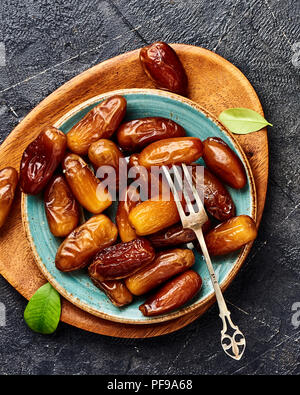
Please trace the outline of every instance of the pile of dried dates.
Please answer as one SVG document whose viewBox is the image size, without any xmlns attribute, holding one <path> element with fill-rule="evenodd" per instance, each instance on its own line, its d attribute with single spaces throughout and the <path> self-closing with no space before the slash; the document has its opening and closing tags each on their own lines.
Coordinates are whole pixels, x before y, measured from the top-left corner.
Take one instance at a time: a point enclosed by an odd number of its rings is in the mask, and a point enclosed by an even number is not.
<svg viewBox="0 0 300 395">
<path fill-rule="evenodd" d="M 67 272 L 87 267 L 89 276 L 95 285 L 106 294 L 113 304 L 119 307 L 132 303 L 134 295 L 143 295 L 153 292 L 139 308 L 144 316 L 155 316 L 169 312 L 182 306 L 197 294 L 201 288 L 202 280 L 198 273 L 192 269 L 195 259 L 193 251 L 187 247 L 186 243 L 197 242 L 193 231 L 182 227 L 174 199 L 165 200 L 161 198 L 159 187 L 157 197 L 149 196 L 143 198 L 135 183 L 126 176 L 125 187 L 119 189 L 119 163 L 129 157 L 128 170 L 136 169 L 147 186 L 153 181 L 152 175 L 148 177 L 152 166 L 189 164 L 192 168 L 193 181 L 197 179 L 197 160 L 202 157 L 206 165 L 202 184 L 205 208 L 211 219 L 202 227 L 209 253 L 213 256 L 226 254 L 236 250 L 256 238 L 257 232 L 255 222 L 247 215 L 236 216 L 234 203 L 225 185 L 238 189 L 244 188 L 247 181 L 245 170 L 239 158 L 221 138 L 210 137 L 203 141 L 194 137 L 187 137 L 184 128 L 172 120 L 159 117 L 150 117 L 124 122 L 127 102 L 123 96 L 112 96 L 98 104 L 66 134 L 52 126 L 47 127 L 26 147 L 21 160 L 19 178 L 16 169 L 9 167 L 0 170 L 0 227 L 4 224 L 11 207 L 18 182 L 23 193 L 34 195 L 42 193 L 49 227 L 53 235 L 64 239 L 56 253 L 55 264 L 60 271 Z M 179 57 L 167 43 L 158 42 L 140 50 L 141 66 L 158 89 L 163 89 L 183 95 L 187 94 L 188 79 Z M 102 166 L 108 166 L 115 170 L 117 183 L 115 189 L 124 196 L 119 200 L 115 223 L 103 212 L 112 204 L 113 198 L 108 187 L 100 188 L 104 180 L 94 174 Z M 83 208 L 92 215 L 87 221 L 82 221 Z"/>
</svg>

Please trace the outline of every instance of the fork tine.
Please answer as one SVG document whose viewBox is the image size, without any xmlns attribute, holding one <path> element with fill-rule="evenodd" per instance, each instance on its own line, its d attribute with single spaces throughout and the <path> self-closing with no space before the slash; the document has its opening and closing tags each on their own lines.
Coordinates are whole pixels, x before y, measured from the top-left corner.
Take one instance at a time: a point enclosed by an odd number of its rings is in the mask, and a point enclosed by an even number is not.
<svg viewBox="0 0 300 395">
<path fill-rule="evenodd" d="M 174 164 L 172 167 L 174 172 L 174 176 L 182 191 L 187 205 L 188 209 L 190 213 L 195 213 L 195 211 L 191 202 L 191 200 L 188 194 L 183 185 L 183 181 L 176 166 Z"/>
<path fill-rule="evenodd" d="M 162 166 L 163 171 L 165 175 L 169 185 L 174 196 L 174 198 L 179 214 L 182 221 L 183 221 L 185 217 L 185 213 L 182 207 L 180 199 L 174 184 L 172 179 L 168 170 L 165 166 Z"/>
<path fill-rule="evenodd" d="M 189 185 L 193 192 L 196 202 L 198 206 L 198 210 L 200 211 L 204 210 L 204 207 L 199 195 L 198 192 L 194 186 L 191 175 L 190 174 L 186 165 L 187 164 L 182 164 L 182 166 L 184 173 Z"/>
</svg>

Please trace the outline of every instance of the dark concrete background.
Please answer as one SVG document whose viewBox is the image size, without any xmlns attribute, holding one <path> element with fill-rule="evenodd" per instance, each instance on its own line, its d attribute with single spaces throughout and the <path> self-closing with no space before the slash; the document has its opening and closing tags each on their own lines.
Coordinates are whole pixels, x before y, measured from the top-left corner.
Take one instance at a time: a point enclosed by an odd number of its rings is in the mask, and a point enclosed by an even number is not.
<svg viewBox="0 0 300 395">
<path fill-rule="evenodd" d="M 50 336 L 43 336 L 31 332 L 23 321 L 23 312 L 27 302 L 1 277 L 0 282 L 0 301 L 6 308 L 6 325 L 0 327 L 0 374 L 250 374 L 300 374 L 300 319 L 292 309 L 300 306 L 299 243 L 300 207 L 299 159 L 300 133 L 299 111 L 300 31 L 300 2 L 296 0 L 214 0 L 81 0 L 0 0 L 0 143 L 23 117 L 43 99 L 61 85 L 82 71 L 108 58 L 158 40 L 193 44 L 213 50 L 230 61 L 243 71 L 255 88 L 260 98 L 267 118 L 275 126 L 269 129 L 270 159 L 270 179 L 265 211 L 257 240 L 245 264 L 225 295 L 235 321 L 247 336 L 247 350 L 239 363 L 226 357 L 219 344 L 221 324 L 216 305 L 197 321 L 176 333 L 158 338 L 143 340 L 121 340 L 88 333 L 61 323 L 56 333 Z"/>
</svg>

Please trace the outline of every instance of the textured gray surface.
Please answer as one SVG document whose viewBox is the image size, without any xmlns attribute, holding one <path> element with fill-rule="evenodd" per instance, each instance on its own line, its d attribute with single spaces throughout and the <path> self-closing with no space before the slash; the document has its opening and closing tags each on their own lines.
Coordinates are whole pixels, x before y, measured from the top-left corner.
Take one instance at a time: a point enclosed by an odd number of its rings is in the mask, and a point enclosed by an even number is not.
<svg viewBox="0 0 300 395">
<path fill-rule="evenodd" d="M 120 340 L 93 334 L 62 324 L 54 335 L 43 336 L 32 333 L 23 322 L 23 313 L 26 302 L 1 276 L 0 281 L 0 303 L 4 304 L 6 313 L 6 326 L 0 326 L 0 373 L 5 374 L 213 374 L 300 374 L 300 317 L 293 322 L 293 305 L 300 301 L 300 272 L 299 249 L 300 198 L 299 170 L 300 124 L 299 76 L 300 72 L 300 43 L 297 56 L 294 45 L 300 41 L 300 2 L 296 0 L 227 0 L 214 1 L 210 0 L 121 0 L 87 1 L 1 0 L 0 5 L 0 96 L 0 143 L 23 117 L 44 98 L 62 84 L 82 71 L 106 59 L 157 40 L 195 44 L 215 51 L 229 60 L 243 71 L 255 88 L 261 100 L 267 119 L 275 125 L 269 132 L 270 158 L 270 179 L 265 211 L 257 240 L 244 266 L 225 295 L 234 319 L 244 331 L 247 339 L 247 350 L 242 360 L 238 362 L 226 358 L 219 345 L 220 324 L 215 306 L 197 321 L 176 333 L 159 338 L 143 340 Z M 5 67 L 3 62 L 2 43 L 5 47 Z"/>
</svg>

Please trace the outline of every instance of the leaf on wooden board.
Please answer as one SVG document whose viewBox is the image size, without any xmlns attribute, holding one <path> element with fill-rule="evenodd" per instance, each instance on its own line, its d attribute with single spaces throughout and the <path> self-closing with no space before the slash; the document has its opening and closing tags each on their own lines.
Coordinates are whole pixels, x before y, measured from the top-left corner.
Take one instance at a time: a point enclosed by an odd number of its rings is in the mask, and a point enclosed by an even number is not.
<svg viewBox="0 0 300 395">
<path fill-rule="evenodd" d="M 269 122 L 257 112 L 250 109 L 244 108 L 231 108 L 226 110 L 225 110 L 219 115 L 219 119 L 232 133 L 239 134 L 245 134 L 257 131 L 268 125 L 274 126 Z"/>
</svg>

